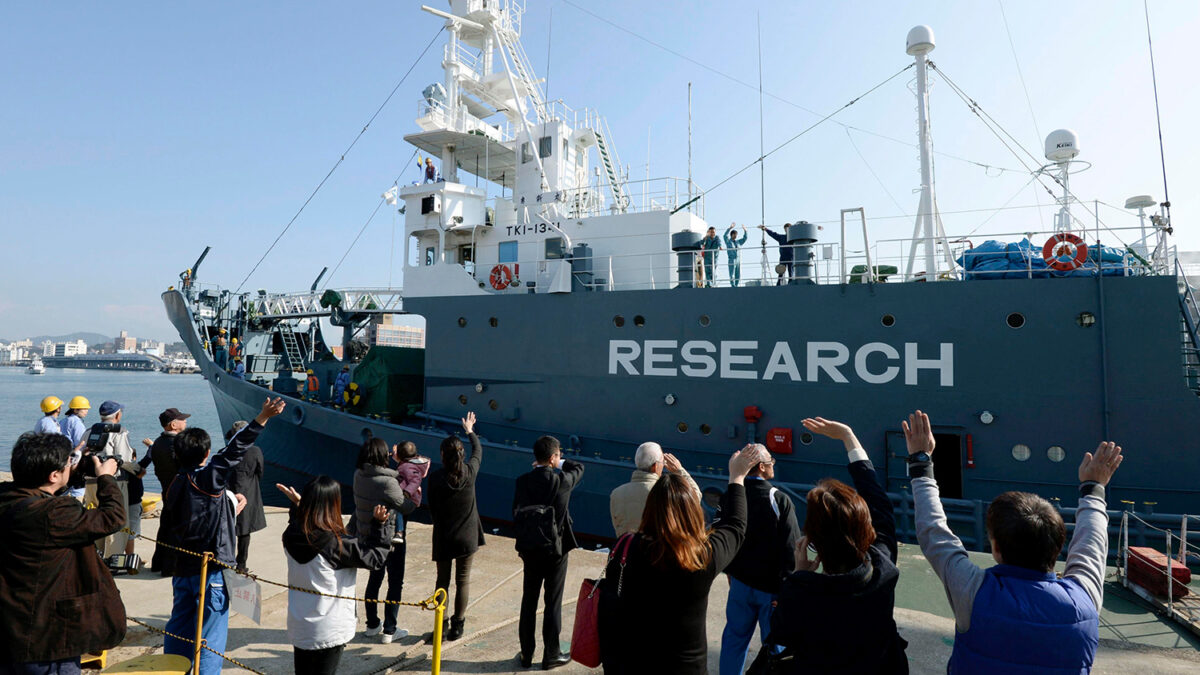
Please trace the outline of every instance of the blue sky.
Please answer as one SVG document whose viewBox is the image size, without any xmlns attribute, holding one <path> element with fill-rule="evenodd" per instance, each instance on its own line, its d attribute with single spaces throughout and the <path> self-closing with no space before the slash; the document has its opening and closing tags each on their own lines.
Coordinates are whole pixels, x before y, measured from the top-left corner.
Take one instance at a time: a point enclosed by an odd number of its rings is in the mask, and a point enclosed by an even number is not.
<svg viewBox="0 0 1200 675">
<path fill-rule="evenodd" d="M 239 283 L 442 24 L 411 1 L 348 3 L 5 3 L 0 15 L 0 226 L 6 255 L 0 281 L 0 338 L 81 330 L 175 339 L 157 296 L 208 244 L 214 247 L 202 271 L 203 280 L 233 287 Z M 1079 132 L 1083 157 L 1096 165 L 1071 182 L 1078 197 L 1120 206 L 1129 195 L 1162 192 L 1142 2 L 1104 2 L 643 2 L 624 0 L 579 5 L 704 65 L 679 58 L 559 0 L 529 0 L 523 41 L 535 67 L 543 76 L 550 58 L 549 97 L 605 112 L 620 154 L 636 179 L 644 176 L 649 139 L 651 176 L 686 175 L 686 82 L 694 83 L 694 177 L 703 188 L 713 185 L 758 156 L 758 93 L 734 81 L 757 82 L 756 17 L 761 15 L 764 89 L 764 133 L 768 150 L 819 119 L 799 106 L 823 113 L 835 109 L 912 62 L 904 52 L 904 36 L 915 23 L 931 24 L 938 39 L 933 61 L 1037 157 L 1045 134 L 1064 125 Z M 862 131 L 826 123 L 766 160 L 766 221 L 836 221 L 840 208 L 865 206 L 874 240 L 909 236 L 919 180 L 910 70 L 835 118 Z M 420 89 L 440 79 L 440 39 L 246 287 L 305 289 L 323 265 L 335 265 L 396 175 L 416 179 L 403 136 L 413 130 Z M 939 201 L 948 232 L 1019 232 L 1049 225 L 1049 197 L 1021 187 L 1030 179 L 1021 166 L 941 81 L 932 90 Z M 1194 64 L 1200 63 L 1200 2 L 1150 2 L 1174 221 L 1179 248 L 1200 251 L 1195 195 L 1200 172 Z M 333 280 L 333 285 L 375 286 L 402 281 L 390 264 L 395 216 L 380 212 Z M 712 224 L 759 222 L 759 179 L 755 168 L 707 196 L 707 217 Z M 1027 102 L 1001 15 L 1003 6 L 1032 106 Z M 1137 221 L 1102 205 L 1105 224 L 1130 227 Z M 1011 198 L 1010 206 L 1045 206 L 990 213 Z M 987 170 L 957 157 L 1016 171 Z"/>
</svg>

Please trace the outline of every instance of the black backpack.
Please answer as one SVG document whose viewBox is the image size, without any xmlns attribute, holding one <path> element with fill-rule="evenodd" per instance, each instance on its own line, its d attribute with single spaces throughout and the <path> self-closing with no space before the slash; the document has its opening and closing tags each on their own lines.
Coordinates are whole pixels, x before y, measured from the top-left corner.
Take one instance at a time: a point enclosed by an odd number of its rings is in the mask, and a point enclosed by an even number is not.
<svg viewBox="0 0 1200 675">
<path fill-rule="evenodd" d="M 554 509 L 550 504 L 536 504 L 519 507 L 514 510 L 515 547 L 518 554 L 549 555 L 561 555 L 561 538 L 559 534 L 559 528 Z"/>
</svg>

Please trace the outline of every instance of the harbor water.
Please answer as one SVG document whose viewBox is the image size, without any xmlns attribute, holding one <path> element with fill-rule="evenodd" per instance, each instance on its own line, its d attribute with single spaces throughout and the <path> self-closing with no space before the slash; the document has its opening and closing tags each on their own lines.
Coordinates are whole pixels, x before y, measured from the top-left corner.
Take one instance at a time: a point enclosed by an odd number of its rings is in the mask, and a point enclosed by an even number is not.
<svg viewBox="0 0 1200 675">
<path fill-rule="evenodd" d="M 99 421 L 98 408 L 103 401 L 112 399 L 126 406 L 121 425 L 130 431 L 130 442 L 141 458 L 145 449 L 140 440 L 146 438 L 155 439 L 161 431 L 157 416 L 163 410 L 172 406 L 192 415 L 188 426 L 203 428 L 216 438 L 222 434 L 208 383 L 199 374 L 175 375 L 151 372 L 46 368 L 45 375 L 30 375 L 22 368 L 0 368 L 0 470 L 9 471 L 11 448 L 20 434 L 31 430 L 41 414 L 39 404 L 43 396 L 54 395 L 66 402 L 78 394 L 86 397 L 93 406 L 84 422 L 89 426 Z M 151 468 L 145 478 L 146 492 L 162 492 Z"/>
</svg>

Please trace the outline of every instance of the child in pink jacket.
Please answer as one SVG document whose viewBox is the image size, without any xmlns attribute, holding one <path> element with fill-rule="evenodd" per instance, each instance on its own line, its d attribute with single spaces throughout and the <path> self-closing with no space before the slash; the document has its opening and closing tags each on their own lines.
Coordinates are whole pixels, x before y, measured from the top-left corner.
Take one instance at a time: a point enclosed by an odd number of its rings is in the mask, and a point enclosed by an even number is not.
<svg viewBox="0 0 1200 675">
<path fill-rule="evenodd" d="M 397 469 L 399 485 L 415 506 L 420 507 L 422 499 L 422 482 L 428 473 L 431 465 L 429 459 L 419 455 L 415 444 L 410 441 L 405 441 L 393 447 L 393 455 L 398 464 Z M 399 543 L 403 541 L 404 528 L 402 523 L 398 520 L 393 543 Z"/>
</svg>

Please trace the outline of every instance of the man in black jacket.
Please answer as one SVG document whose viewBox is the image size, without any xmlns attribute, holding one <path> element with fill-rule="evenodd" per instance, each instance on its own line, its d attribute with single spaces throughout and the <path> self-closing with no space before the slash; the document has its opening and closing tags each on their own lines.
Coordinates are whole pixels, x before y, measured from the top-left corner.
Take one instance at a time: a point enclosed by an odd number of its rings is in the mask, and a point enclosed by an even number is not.
<svg viewBox="0 0 1200 675">
<path fill-rule="evenodd" d="M 726 607 L 726 625 L 721 639 L 720 675 L 743 673 L 748 649 L 756 623 L 760 628 L 760 636 L 764 642 L 770 630 L 770 618 L 782 579 L 793 570 L 795 544 L 800 535 L 793 504 L 788 496 L 770 484 L 769 480 L 774 478 L 774 460 L 764 446 L 755 444 L 763 459 L 747 475 L 745 486 L 748 515 L 746 537 L 737 555 L 725 570 L 729 577 L 729 592 Z"/>
<path fill-rule="evenodd" d="M 223 568 L 236 566 L 235 517 L 245 505 L 245 497 L 226 491 L 231 475 L 270 418 L 280 414 L 286 406 L 282 398 L 267 398 L 257 418 L 231 438 L 227 447 L 209 459 L 211 440 L 203 429 L 187 429 L 176 438 L 175 453 L 180 465 L 179 473 L 164 496 L 165 507 L 158 536 L 166 544 L 196 553 L 210 553 L 221 565 L 209 565 L 205 587 L 200 586 L 201 557 L 180 552 L 172 562 L 174 605 L 165 631 L 175 635 L 188 635 L 194 629 L 199 602 L 205 602 L 202 636 L 214 651 L 224 652 L 227 637 L 229 601 L 224 582 Z M 193 645 L 169 635 L 164 638 L 164 653 L 192 657 Z M 201 655 L 199 672 L 203 675 L 214 675 L 221 672 L 222 658 L 206 650 Z"/>
<path fill-rule="evenodd" d="M 514 519 L 520 529 L 522 519 L 536 516 L 538 506 L 548 506 L 554 523 L 553 532 L 544 550 L 519 550 L 525 545 L 518 534 L 518 549 L 523 562 L 523 589 L 519 621 L 520 660 L 522 667 L 530 667 L 535 649 L 535 635 L 538 595 L 544 585 L 545 609 L 543 619 L 543 669 L 547 670 L 564 665 L 570 661 L 569 655 L 561 653 L 559 643 L 561 627 L 561 607 L 567 568 L 567 555 L 577 544 L 572 528 L 569 506 L 571 492 L 581 479 L 584 469 L 582 464 L 562 458 L 560 442 L 555 438 L 543 435 L 534 444 L 535 465 L 532 471 L 517 478 L 513 503 Z"/>
<path fill-rule="evenodd" d="M 73 447 L 63 434 L 22 434 L 13 448 L 11 462 L 14 481 L 0 485 L 0 595 L 0 673 L 80 673 L 80 655 L 116 646 L 124 639 L 126 620 L 123 603 L 111 576 L 96 552 L 94 542 L 117 531 L 125 521 L 125 503 L 114 477 L 118 462 L 90 457 L 96 472 L 96 508 L 86 509 L 74 497 L 53 495 L 67 485 L 72 468 L 69 462 Z"/>
</svg>

